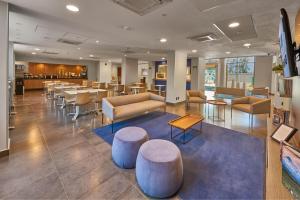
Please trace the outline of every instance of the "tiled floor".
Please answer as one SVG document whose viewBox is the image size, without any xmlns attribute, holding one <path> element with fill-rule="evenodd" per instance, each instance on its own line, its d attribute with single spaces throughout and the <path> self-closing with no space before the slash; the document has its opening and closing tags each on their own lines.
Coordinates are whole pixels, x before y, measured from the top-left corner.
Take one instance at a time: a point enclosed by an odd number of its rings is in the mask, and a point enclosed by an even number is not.
<svg viewBox="0 0 300 200">
<path fill-rule="evenodd" d="M 7 199 L 117 199 L 141 199 L 146 198 L 140 191 L 136 184 L 134 170 L 122 170 L 115 166 L 111 160 L 111 146 L 103 141 L 101 138 L 93 134 L 92 129 L 101 126 L 101 116 L 82 116 L 76 122 L 72 122 L 70 117 L 66 117 L 64 113 L 58 109 L 50 102 L 43 97 L 41 92 L 27 92 L 25 96 L 20 96 L 16 98 L 16 108 L 17 114 L 15 118 L 15 123 L 16 129 L 10 132 L 11 142 L 11 147 L 10 156 L 5 158 L 0 158 L 0 199 Z M 230 112 L 226 111 L 226 122 L 215 122 L 216 124 L 261 137 L 266 137 L 269 127 L 265 116 L 258 117 L 255 121 L 255 128 L 251 131 L 248 125 L 248 116 L 238 112 L 234 112 L 234 119 L 239 119 L 230 121 Z M 280 179 L 273 177 L 281 175 L 277 157 L 270 154 L 276 166 L 267 170 L 267 198 L 290 198 L 289 194 L 281 185 L 281 183 L 272 183 Z M 174 106 L 169 104 L 167 111 L 181 115 L 186 112 L 183 104 Z M 199 106 L 192 106 L 189 112 L 195 113 L 199 113 Z M 273 197 L 275 189 L 278 195 Z"/>
</svg>

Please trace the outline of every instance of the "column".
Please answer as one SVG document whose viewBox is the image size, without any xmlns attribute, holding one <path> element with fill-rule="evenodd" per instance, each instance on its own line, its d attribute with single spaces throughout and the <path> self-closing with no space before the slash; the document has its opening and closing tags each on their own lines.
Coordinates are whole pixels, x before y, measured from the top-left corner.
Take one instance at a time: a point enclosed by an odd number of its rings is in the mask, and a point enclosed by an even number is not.
<svg viewBox="0 0 300 200">
<path fill-rule="evenodd" d="M 122 84 L 126 84 L 133 83 L 138 81 L 138 59 L 125 57 L 122 60 Z"/>
<path fill-rule="evenodd" d="M 200 90 L 204 91 L 205 77 L 205 60 L 202 58 L 195 57 L 197 58 L 192 58 L 192 62 L 191 77 L 192 90 Z"/>
<path fill-rule="evenodd" d="M 112 69 L 111 69 L 112 67 L 111 62 L 106 62 L 100 61 L 99 64 L 99 82 L 101 82 L 110 83 L 111 81 L 112 73 Z"/>
<path fill-rule="evenodd" d="M 9 145 L 8 118 L 9 120 L 8 113 L 8 59 L 8 36 L 9 26 L 8 3 L 7 3 L 0 1 L 0 36 L 1 34 L 0 41 L 0 95 L 1 99 L 0 108 L 1 112 L 0 113 L 0 157 L 8 154 L 9 150 Z"/>
<path fill-rule="evenodd" d="M 187 64 L 186 66 L 187 58 L 187 53 L 184 51 L 171 51 L 168 53 L 167 60 L 168 64 L 167 79 L 167 92 L 166 101 L 170 103 L 176 103 L 180 102 L 185 101 L 186 97 L 186 72 Z"/>
<path fill-rule="evenodd" d="M 14 50 L 14 46 L 13 42 L 9 42 L 9 46 L 8 59 L 8 80 L 12 81 L 13 83 L 13 91 L 15 91 L 15 85 L 14 87 L 15 79 L 15 59 Z"/>
<path fill-rule="evenodd" d="M 225 60 L 226 59 L 223 58 L 219 59 L 218 64 L 218 68 L 217 73 L 218 71 L 218 74 L 217 78 L 218 76 L 217 86 L 222 87 L 226 87 L 226 79 L 225 64 Z"/>
</svg>

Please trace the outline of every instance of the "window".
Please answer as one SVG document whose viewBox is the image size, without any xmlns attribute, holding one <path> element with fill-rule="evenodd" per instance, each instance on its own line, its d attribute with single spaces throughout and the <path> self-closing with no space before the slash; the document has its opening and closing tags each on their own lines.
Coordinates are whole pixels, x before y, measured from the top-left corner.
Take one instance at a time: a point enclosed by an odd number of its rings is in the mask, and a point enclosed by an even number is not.
<svg viewBox="0 0 300 200">
<path fill-rule="evenodd" d="M 248 89 L 253 88 L 254 80 L 255 59 L 254 57 L 240 57 L 236 58 L 226 58 L 225 61 L 227 72 L 227 81 L 226 86 L 229 87 L 240 88 L 244 88 Z"/>
</svg>

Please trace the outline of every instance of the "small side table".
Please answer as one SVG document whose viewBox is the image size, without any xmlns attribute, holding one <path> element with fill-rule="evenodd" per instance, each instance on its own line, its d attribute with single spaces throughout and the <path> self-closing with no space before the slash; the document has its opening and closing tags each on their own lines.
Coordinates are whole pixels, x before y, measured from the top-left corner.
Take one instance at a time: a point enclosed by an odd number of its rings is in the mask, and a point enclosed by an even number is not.
<svg viewBox="0 0 300 200">
<path fill-rule="evenodd" d="M 210 105 L 214 106 L 213 107 L 213 113 L 212 117 L 213 121 L 213 123 L 215 119 L 222 121 L 225 121 L 225 108 L 227 104 L 227 103 L 222 100 L 209 100 L 207 101 L 208 105 L 208 118 L 210 118 L 209 104 Z M 220 107 L 223 107 L 224 115 L 223 119 L 221 118 L 220 117 Z M 215 118 L 215 111 L 214 108 L 217 107 L 218 111 L 217 118 Z"/>
</svg>

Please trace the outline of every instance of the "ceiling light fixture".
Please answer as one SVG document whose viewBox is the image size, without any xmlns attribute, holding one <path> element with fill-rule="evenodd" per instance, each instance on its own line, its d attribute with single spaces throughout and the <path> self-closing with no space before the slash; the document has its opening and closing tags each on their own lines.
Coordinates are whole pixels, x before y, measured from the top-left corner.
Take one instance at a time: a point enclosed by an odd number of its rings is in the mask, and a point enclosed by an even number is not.
<svg viewBox="0 0 300 200">
<path fill-rule="evenodd" d="M 164 60 L 167 58 L 163 57 L 160 59 Z"/>
<path fill-rule="evenodd" d="M 191 51 L 193 52 L 191 53 L 197 53 L 199 51 L 195 49 Z"/>
<path fill-rule="evenodd" d="M 238 22 L 233 22 L 229 24 L 228 27 L 231 28 L 235 28 L 239 26 L 241 24 Z"/>
<path fill-rule="evenodd" d="M 96 40 L 97 45 L 100 41 L 98 40 Z"/>
<path fill-rule="evenodd" d="M 108 60 L 108 62 L 111 62 L 111 60 Z"/>
<path fill-rule="evenodd" d="M 78 47 L 77 50 L 80 50 L 80 47 Z"/>
<path fill-rule="evenodd" d="M 232 54 L 231 53 L 230 51 L 228 51 L 224 53 L 228 54 Z"/>
<path fill-rule="evenodd" d="M 147 51 L 147 54 L 150 54 L 150 51 Z"/>
<path fill-rule="evenodd" d="M 242 46 L 247 47 L 249 48 L 251 45 L 250 43 L 246 43 Z"/>
<path fill-rule="evenodd" d="M 40 49 L 39 48 L 35 48 L 36 51 L 40 51 Z"/>
<path fill-rule="evenodd" d="M 124 57 L 127 57 L 126 53 L 125 55 L 124 53 Z"/>
<path fill-rule="evenodd" d="M 69 5 L 66 5 L 66 8 L 70 11 L 74 12 L 78 12 L 79 10 L 80 9 L 76 6 L 71 4 L 67 4 Z"/>
<path fill-rule="evenodd" d="M 94 57 L 94 55 L 92 54 L 90 54 L 89 57 Z"/>
<path fill-rule="evenodd" d="M 78 58 L 81 60 L 84 58 L 80 57 Z"/>
<path fill-rule="evenodd" d="M 160 41 L 162 43 L 166 43 L 167 41 L 167 39 L 165 38 L 161 38 Z"/>
<path fill-rule="evenodd" d="M 121 29 L 126 30 L 131 30 L 131 27 L 125 25 L 121 27 L 123 28 Z"/>
<path fill-rule="evenodd" d="M 36 55 L 36 52 L 32 52 L 32 55 Z"/>
</svg>

